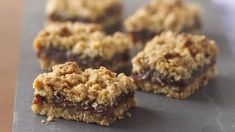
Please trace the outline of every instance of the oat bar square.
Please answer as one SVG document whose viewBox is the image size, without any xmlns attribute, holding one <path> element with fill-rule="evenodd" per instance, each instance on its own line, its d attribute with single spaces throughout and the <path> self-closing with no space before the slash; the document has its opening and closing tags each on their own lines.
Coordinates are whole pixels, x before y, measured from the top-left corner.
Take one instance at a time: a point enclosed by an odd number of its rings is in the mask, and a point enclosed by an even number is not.
<svg viewBox="0 0 235 132">
<path fill-rule="evenodd" d="M 120 0 L 48 0 L 47 5 L 46 12 L 49 22 L 52 21 L 68 21 L 75 22 L 80 21 L 78 22 L 93 23 L 98 23 L 102 25 L 105 30 L 109 33 L 113 33 L 115 31 L 120 30 L 121 26 L 122 10 L 122 6 Z"/>
<path fill-rule="evenodd" d="M 201 15 L 199 7 L 193 3 L 184 3 L 183 1 L 179 0 L 152 0 L 150 3 L 142 7 L 136 11 L 133 15 L 126 19 L 125 24 L 124 24 L 126 29 L 130 36 L 137 45 L 143 46 L 147 41 L 152 39 L 155 35 L 159 34 L 164 31 L 170 30 L 172 31 L 181 33 L 182 32 L 195 32 L 199 30 L 201 26 L 201 19 L 200 17 Z"/>
<path fill-rule="evenodd" d="M 218 50 L 215 42 L 206 38 L 205 36 L 193 35 L 185 33 L 179 34 L 171 32 L 164 32 L 158 36 L 154 37 L 146 46 L 143 51 L 139 52 L 136 57 L 134 57 L 132 61 L 133 67 L 132 76 L 138 88 L 144 91 L 151 92 L 158 94 L 162 94 L 171 97 L 179 99 L 184 99 L 188 97 L 204 85 L 206 85 L 209 79 L 213 78 L 216 73 L 216 59 L 218 52 Z"/>
<path fill-rule="evenodd" d="M 127 36 L 122 33 L 118 32 L 112 35 L 106 35 L 102 30 L 101 32 L 101 27 L 95 24 L 73 23 L 67 22 L 69 23 L 60 23 L 55 25 L 51 24 L 42 31 L 39 34 L 35 39 L 34 44 L 34 48 L 39 59 L 42 69 L 50 71 L 53 65 L 63 63 L 69 61 L 74 61 L 78 63 L 83 69 L 88 68 L 98 68 L 102 66 L 106 67 L 114 71 L 119 71 L 119 69 L 125 68 L 129 63 L 130 56 L 129 52 L 132 47 L 132 42 Z"/>
<path fill-rule="evenodd" d="M 98 69 L 86 69 L 83 72 L 75 62 L 67 62 L 67 63 L 54 66 L 52 72 L 40 74 L 35 80 L 33 84 L 34 91 L 34 98 L 33 102 L 32 107 L 33 112 L 40 115 L 45 115 L 49 118 L 63 118 L 69 120 L 73 120 L 80 121 L 88 123 L 96 123 L 100 125 L 108 126 L 112 123 L 119 119 L 123 119 L 127 113 L 129 109 L 135 106 L 135 97 L 134 92 L 136 87 L 132 79 L 124 75 L 123 73 L 118 75 L 103 67 L 101 67 Z"/>
</svg>

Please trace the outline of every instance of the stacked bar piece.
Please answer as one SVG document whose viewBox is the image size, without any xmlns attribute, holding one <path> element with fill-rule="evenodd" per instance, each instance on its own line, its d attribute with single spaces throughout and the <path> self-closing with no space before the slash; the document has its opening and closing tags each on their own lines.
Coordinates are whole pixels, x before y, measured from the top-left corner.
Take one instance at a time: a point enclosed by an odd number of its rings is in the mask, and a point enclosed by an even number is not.
<svg viewBox="0 0 235 132">
<path fill-rule="evenodd" d="M 117 120 L 125 117 L 125 114 L 130 108 L 135 106 L 135 97 L 134 92 L 136 87 L 132 79 L 122 74 L 117 75 L 103 67 L 98 68 L 100 69 L 87 69 L 84 71 L 81 70 L 76 63 L 72 62 L 67 62 L 67 63 L 59 65 L 53 67 L 53 71 L 49 73 L 45 73 L 38 76 L 35 80 L 33 86 L 35 90 L 34 95 L 34 99 L 32 107 L 32 111 L 40 115 L 45 115 L 51 118 L 65 118 L 63 119 L 82 121 L 88 123 L 95 123 L 107 126 Z"/>
<path fill-rule="evenodd" d="M 190 3 L 184 3 L 183 1 L 179 0 L 152 0 L 150 3 L 142 7 L 138 10 L 137 10 L 135 14 L 129 17 L 125 22 L 125 27 L 130 36 L 133 40 L 133 41 L 139 45 L 144 45 L 147 41 L 152 39 L 155 35 L 159 34 L 164 31 L 170 30 L 176 32 L 194 32 L 199 30 L 201 26 L 200 11 L 197 5 Z"/>
<path fill-rule="evenodd" d="M 92 23 L 96 23 L 101 24 L 107 33 L 112 33 L 115 31 L 120 30 L 121 26 L 122 8 L 122 6 L 120 0 L 101 0 L 103 1 L 97 0 L 48 0 L 46 11 L 49 22 L 62 22 L 66 21 L 77 22 Z"/>
<path fill-rule="evenodd" d="M 179 99 L 184 99 L 188 97 L 204 85 L 207 84 L 208 80 L 214 77 L 216 72 L 215 66 L 217 54 L 218 50 L 214 41 L 208 39 L 204 36 L 193 35 L 184 33 L 183 34 L 179 34 L 171 32 L 165 32 L 158 36 L 154 37 L 146 46 L 144 50 L 138 53 L 136 57 L 134 57 L 132 61 L 133 67 L 132 72 L 132 76 L 136 84 L 141 90 L 161 94 Z"/>
<path fill-rule="evenodd" d="M 91 24 L 73 23 L 67 22 L 69 23 L 57 24 L 51 24 L 42 31 L 39 34 L 36 38 L 34 42 L 34 47 L 42 68 L 45 70 L 51 70 L 52 66 L 63 63 L 69 61 L 74 61 L 78 63 L 83 69 L 88 68 L 99 68 L 100 66 L 104 66 L 114 71 L 118 71 L 120 69 L 125 68 L 130 58 L 129 52 L 133 45 L 130 39 L 122 33 L 118 32 L 113 35 L 107 35 L 102 31 L 100 26 L 95 24 Z"/>
</svg>

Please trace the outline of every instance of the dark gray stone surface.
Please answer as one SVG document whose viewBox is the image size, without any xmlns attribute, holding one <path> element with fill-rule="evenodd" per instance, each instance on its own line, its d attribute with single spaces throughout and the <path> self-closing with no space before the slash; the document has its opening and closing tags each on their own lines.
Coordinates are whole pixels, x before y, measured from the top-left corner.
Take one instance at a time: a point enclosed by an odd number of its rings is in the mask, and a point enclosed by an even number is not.
<svg viewBox="0 0 235 132">
<path fill-rule="evenodd" d="M 212 81 L 204 88 L 186 100 L 176 100 L 151 94 L 141 92 L 137 92 L 137 107 L 132 112 L 132 118 L 119 121 L 109 127 L 104 127 L 92 124 L 88 124 L 72 121 L 68 121 L 60 119 L 48 125 L 44 125 L 40 123 L 42 119 L 46 119 L 45 117 L 34 115 L 31 110 L 31 105 L 33 94 L 32 83 L 34 79 L 41 71 L 34 52 L 32 46 L 33 39 L 42 27 L 44 22 L 44 1 L 40 0 L 26 0 L 23 30 L 22 51 L 20 68 L 19 69 L 14 116 L 13 127 L 13 132 L 45 132 L 49 131 L 64 132 L 73 132 L 77 131 L 90 132 L 96 131 L 97 132 L 106 132 L 110 131 L 117 132 L 123 132 L 127 131 L 136 132 L 150 131 L 169 132 L 235 132 L 235 126 L 235 63 L 233 57 L 223 31 L 216 16 L 216 13 L 211 3 L 206 0 L 193 0 L 196 2 L 200 3 L 203 9 L 204 27 L 204 33 L 208 35 L 211 38 L 216 40 L 220 49 L 220 53 L 218 61 L 218 67 L 219 73 L 216 79 Z M 125 12 L 126 16 L 134 11 L 142 3 L 146 3 L 147 0 L 125 0 Z"/>
</svg>

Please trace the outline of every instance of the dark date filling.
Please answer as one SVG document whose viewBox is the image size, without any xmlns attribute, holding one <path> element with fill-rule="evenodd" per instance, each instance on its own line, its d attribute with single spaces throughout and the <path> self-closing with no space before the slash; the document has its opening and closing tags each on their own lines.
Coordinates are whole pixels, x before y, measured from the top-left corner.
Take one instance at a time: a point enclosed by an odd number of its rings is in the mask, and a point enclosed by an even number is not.
<svg viewBox="0 0 235 132">
<path fill-rule="evenodd" d="M 130 32 L 128 33 L 131 38 L 132 38 L 133 42 L 136 42 L 134 43 L 139 42 L 140 42 L 144 44 L 146 42 L 154 37 L 154 36 L 160 34 L 158 33 L 146 30 L 141 30 L 143 31 L 135 32 Z"/>
<path fill-rule="evenodd" d="M 46 98 L 39 95 L 35 96 L 34 101 L 33 99 L 33 104 L 36 104 L 41 105 L 44 103 L 48 103 L 55 106 L 56 107 L 65 107 L 69 109 L 69 108 L 74 109 L 76 109 L 76 111 L 85 111 L 89 112 L 98 116 L 112 117 L 114 116 L 113 113 L 115 109 L 119 104 L 125 103 L 129 100 L 128 99 L 134 98 L 134 94 L 133 92 L 129 92 L 126 94 L 122 94 L 115 99 L 115 103 L 112 105 L 101 105 L 97 104 L 96 106 L 92 105 L 94 104 L 94 102 L 84 103 L 76 103 L 68 101 L 63 95 L 59 94 L 58 94 L 51 99 L 46 99 Z"/>
<path fill-rule="evenodd" d="M 122 31 L 123 30 L 122 27 L 122 22 L 120 21 L 118 22 L 113 25 L 111 25 L 107 27 L 103 27 L 106 33 L 108 34 L 112 34 L 118 31 Z"/>
<path fill-rule="evenodd" d="M 118 63 L 116 62 L 128 62 L 130 56 L 128 52 L 128 51 L 121 53 L 123 54 L 118 54 L 114 55 L 113 59 L 111 60 L 104 60 L 100 57 L 92 58 L 87 57 L 83 58 L 80 57 L 80 55 L 77 55 L 69 53 L 67 50 L 61 50 L 52 46 L 48 47 L 50 48 L 42 48 L 38 54 L 36 55 L 40 58 L 48 58 L 57 62 L 58 63 L 63 63 L 67 61 L 73 61 L 77 62 L 82 69 L 89 68 L 98 68 L 101 66 L 103 66 L 108 68 L 112 68 L 112 66 L 116 66 L 114 65 Z"/>
<path fill-rule="evenodd" d="M 154 36 L 158 35 L 162 32 L 156 32 L 152 31 L 145 29 L 147 30 L 144 30 L 136 32 L 130 32 L 128 33 L 131 38 L 132 38 L 133 42 L 140 42 L 144 44 L 146 44 L 144 43 L 152 39 L 153 37 L 154 39 Z M 190 29 L 185 29 L 181 32 L 189 32 L 192 30 Z"/>
<path fill-rule="evenodd" d="M 144 46 L 146 41 L 147 43 L 147 41 L 152 39 L 155 35 L 159 35 L 159 34 L 164 31 L 157 32 L 146 29 L 143 30 L 135 32 L 129 32 L 129 36 L 132 38 L 133 42 L 140 42 L 144 44 Z M 194 27 L 190 28 L 185 27 L 181 32 L 191 32 L 193 30 L 200 29 L 202 27 L 201 24 L 200 20 L 197 16 L 195 19 L 195 23 L 196 22 Z"/>
<path fill-rule="evenodd" d="M 156 84 L 161 86 L 168 85 L 175 87 L 177 87 L 183 89 L 187 86 L 191 84 L 193 82 L 204 73 L 208 71 L 216 62 L 215 60 L 216 59 L 212 60 L 210 64 L 207 64 L 201 67 L 197 68 L 197 70 L 193 71 L 191 77 L 192 78 L 180 80 L 177 81 L 172 78 L 174 77 L 169 77 L 162 75 L 159 71 L 153 70 L 145 70 L 144 72 L 140 73 L 133 73 L 132 76 L 134 80 L 137 84 L 141 84 L 143 80 L 144 81 L 148 81 L 153 84 Z"/>
</svg>

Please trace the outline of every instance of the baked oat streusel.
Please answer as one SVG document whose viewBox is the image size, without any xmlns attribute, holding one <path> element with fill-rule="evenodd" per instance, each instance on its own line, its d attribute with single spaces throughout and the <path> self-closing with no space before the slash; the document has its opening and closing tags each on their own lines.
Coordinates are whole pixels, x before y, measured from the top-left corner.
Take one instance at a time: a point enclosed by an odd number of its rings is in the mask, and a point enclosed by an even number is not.
<svg viewBox="0 0 235 132">
<path fill-rule="evenodd" d="M 179 34 L 171 32 L 165 32 L 155 37 L 149 42 L 148 42 L 144 50 L 138 53 L 136 57 L 134 57 L 132 61 L 133 67 L 133 71 L 132 69 L 134 79 L 138 82 L 145 81 L 151 84 L 148 85 L 159 85 L 159 87 L 169 87 L 166 89 L 177 89 L 183 91 L 189 86 L 202 76 L 207 77 L 203 77 L 204 81 L 198 81 L 197 88 L 202 85 L 201 83 L 205 84 L 212 76 L 215 72 L 215 68 L 214 68 L 218 51 L 215 41 L 207 39 L 205 36 L 193 35 L 185 33 Z M 140 86 L 143 90 L 145 87 L 149 87 L 148 92 L 151 88 L 150 86 Z M 206 72 L 211 76 L 207 76 Z"/>
<path fill-rule="evenodd" d="M 135 101 L 134 92 L 136 87 L 132 79 L 124 75 L 123 73 L 118 75 L 103 67 L 101 67 L 98 69 L 86 69 L 83 72 L 75 62 L 67 62 L 67 63 L 54 66 L 52 72 L 40 74 L 35 80 L 33 86 L 35 90 L 34 95 L 34 101 L 32 106 L 32 110 L 36 113 L 42 115 L 52 116 L 56 118 L 62 117 L 66 119 L 70 119 L 74 120 L 83 121 L 89 123 L 96 123 L 102 125 L 108 125 L 115 121 L 115 120 L 123 118 L 124 114 L 127 110 L 135 105 Z"/>
<path fill-rule="evenodd" d="M 91 23 L 89 22 L 97 23 L 101 24 L 107 31 L 112 29 L 118 28 L 118 24 L 120 24 L 120 21 L 122 13 L 122 8 L 120 0 L 101 0 L 103 1 L 95 0 L 48 0 L 46 11 L 47 16 L 50 21 L 73 21 L 73 22 L 77 21 L 86 22 Z"/>
<path fill-rule="evenodd" d="M 152 0 L 150 3 L 142 7 L 138 10 L 137 10 L 135 14 L 129 17 L 125 22 L 125 27 L 134 40 L 138 41 L 142 41 L 145 42 L 145 40 L 149 40 L 150 39 L 157 34 L 161 33 L 162 31 L 171 30 L 175 32 L 189 32 L 197 30 L 201 27 L 200 16 L 200 10 L 198 6 L 194 4 L 191 4 L 185 3 L 180 0 Z"/>
<path fill-rule="evenodd" d="M 40 59 L 41 63 L 43 69 L 50 69 L 55 64 L 62 63 L 68 61 L 75 61 L 84 67 L 90 67 L 97 68 L 100 66 L 106 66 L 114 70 L 118 70 L 121 67 L 127 63 L 129 56 L 129 51 L 132 47 L 132 43 L 130 39 L 122 33 L 118 32 L 113 35 L 107 35 L 101 31 L 95 30 L 98 28 L 91 27 L 88 23 L 88 25 L 85 24 L 76 26 L 74 25 L 71 26 L 70 24 L 57 27 L 57 30 L 48 30 L 48 28 L 39 33 L 34 42 L 34 47 L 38 57 Z M 115 61 L 115 65 L 113 64 Z"/>
</svg>

